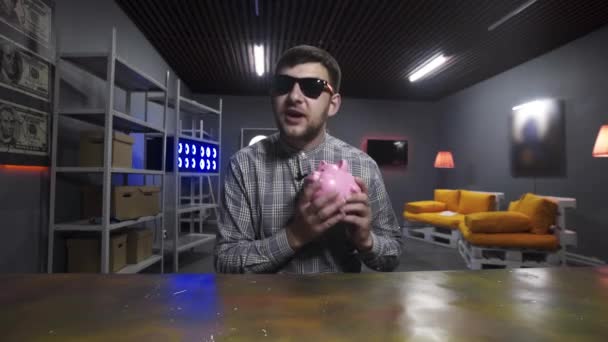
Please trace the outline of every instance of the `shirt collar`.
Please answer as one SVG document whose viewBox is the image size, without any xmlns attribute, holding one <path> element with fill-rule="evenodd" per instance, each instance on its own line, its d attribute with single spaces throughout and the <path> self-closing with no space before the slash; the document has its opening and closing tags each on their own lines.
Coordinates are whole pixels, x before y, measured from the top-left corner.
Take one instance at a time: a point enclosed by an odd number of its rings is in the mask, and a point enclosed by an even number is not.
<svg viewBox="0 0 608 342">
<path fill-rule="evenodd" d="M 327 145 L 331 137 L 325 130 L 323 141 L 318 145 L 312 149 L 308 151 L 303 151 L 305 150 L 295 148 L 289 145 L 282 140 L 281 141 L 280 137 L 278 133 L 276 137 L 279 151 L 288 154 L 286 155 L 291 155 L 298 154 L 303 152 L 306 154 L 310 155 L 314 154 L 319 151 L 324 149 Z"/>
</svg>

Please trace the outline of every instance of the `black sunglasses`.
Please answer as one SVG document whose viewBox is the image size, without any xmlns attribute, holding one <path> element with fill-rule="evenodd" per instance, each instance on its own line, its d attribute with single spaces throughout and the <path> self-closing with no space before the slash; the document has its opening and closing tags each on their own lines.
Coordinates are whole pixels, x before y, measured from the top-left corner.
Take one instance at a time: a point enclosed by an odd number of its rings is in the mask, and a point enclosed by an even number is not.
<svg viewBox="0 0 608 342">
<path fill-rule="evenodd" d="M 295 83 L 297 82 L 302 92 L 306 97 L 314 99 L 318 98 L 325 90 L 331 95 L 335 94 L 333 88 L 328 81 L 316 78 L 296 78 L 286 75 L 279 74 L 279 75 L 274 76 L 271 91 L 274 96 L 288 94 L 293 88 Z"/>
</svg>

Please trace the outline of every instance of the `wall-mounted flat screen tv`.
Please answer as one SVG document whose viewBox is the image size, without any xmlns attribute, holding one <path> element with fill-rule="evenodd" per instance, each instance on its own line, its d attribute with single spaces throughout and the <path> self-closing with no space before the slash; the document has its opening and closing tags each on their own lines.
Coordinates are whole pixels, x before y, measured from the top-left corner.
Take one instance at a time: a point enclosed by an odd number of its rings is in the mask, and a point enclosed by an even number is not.
<svg viewBox="0 0 608 342">
<path fill-rule="evenodd" d="M 396 140 L 392 139 L 388 140 L 384 139 L 368 139 L 366 151 L 369 156 L 376 161 L 379 166 L 406 166 L 408 163 L 408 140 Z"/>
</svg>

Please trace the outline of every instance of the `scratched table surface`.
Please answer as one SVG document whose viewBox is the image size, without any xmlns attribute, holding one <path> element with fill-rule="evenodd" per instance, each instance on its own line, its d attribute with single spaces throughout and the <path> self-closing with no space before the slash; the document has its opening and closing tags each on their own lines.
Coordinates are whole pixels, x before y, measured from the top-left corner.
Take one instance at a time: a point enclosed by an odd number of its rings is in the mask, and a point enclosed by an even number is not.
<svg viewBox="0 0 608 342">
<path fill-rule="evenodd" d="M 324 341 L 568 341 L 608 341 L 608 267 L 435 272 L 342 274 L 309 276 L 181 274 L 173 275 L 0 275 L 0 341 Z"/>
</svg>

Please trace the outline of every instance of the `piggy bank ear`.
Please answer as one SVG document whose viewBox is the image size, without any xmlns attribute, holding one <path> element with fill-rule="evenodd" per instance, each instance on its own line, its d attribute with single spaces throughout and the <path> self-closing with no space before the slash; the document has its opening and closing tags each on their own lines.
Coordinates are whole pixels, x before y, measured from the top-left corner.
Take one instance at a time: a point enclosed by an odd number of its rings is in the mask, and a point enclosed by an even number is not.
<svg viewBox="0 0 608 342">
<path fill-rule="evenodd" d="M 317 170 L 324 171 L 325 167 L 326 169 L 327 162 L 323 161 L 321 161 L 318 166 L 317 169 Z"/>
<path fill-rule="evenodd" d="M 348 162 L 345 160 L 340 160 L 338 164 L 338 167 L 339 169 L 344 171 L 348 171 Z"/>
</svg>

